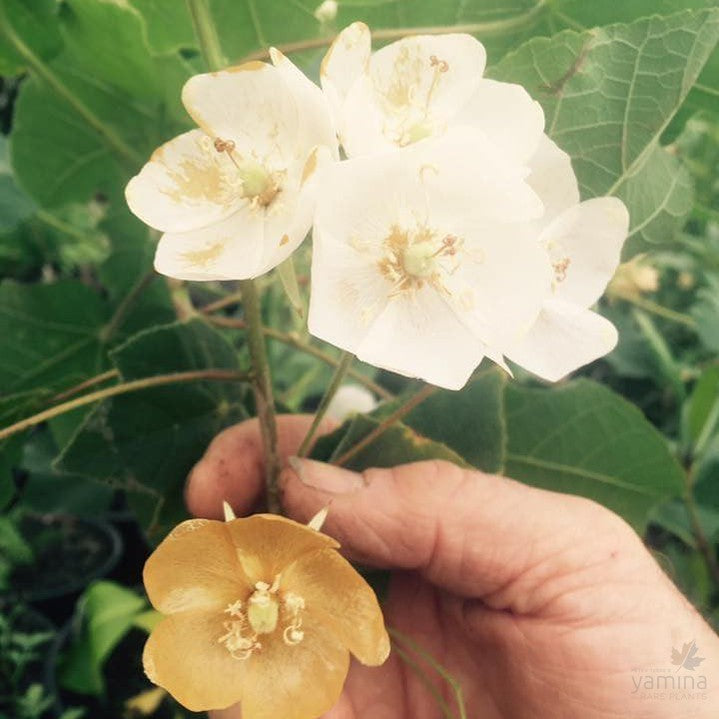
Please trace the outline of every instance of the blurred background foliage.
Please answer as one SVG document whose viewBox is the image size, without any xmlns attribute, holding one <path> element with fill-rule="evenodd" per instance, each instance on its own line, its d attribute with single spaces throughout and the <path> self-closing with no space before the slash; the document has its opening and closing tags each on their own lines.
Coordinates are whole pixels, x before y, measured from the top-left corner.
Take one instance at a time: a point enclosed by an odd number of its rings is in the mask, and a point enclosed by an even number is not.
<svg viewBox="0 0 719 719">
<path fill-rule="evenodd" d="M 185 3 L 173 0 L 0 0 L 0 511 L 0 596 L 7 607 L 24 597 L 64 624 L 80 591 L 104 573 L 115 581 L 90 585 L 63 633 L 3 609 L 0 637 L 17 661 L 0 668 L 0 717 L 112 715 L 182 716 L 179 709 L 141 679 L 118 694 L 105 677 L 119 661 L 139 668 L 139 647 L 152 619 L 137 585 L 147 548 L 185 515 L 181 492 L 186 475 L 217 431 L 255 413 L 244 374 L 248 368 L 241 305 L 234 283 L 179 284 L 153 274 L 152 260 L 157 237 L 127 211 L 122 190 L 156 146 L 192 125 L 178 98 L 185 79 L 204 68 Z M 511 475 L 530 484 L 591 497 L 623 515 L 647 540 L 670 575 L 715 626 L 719 624 L 719 56 L 719 11 L 714 0 L 626 0 L 622 3 L 552 0 L 339 0 L 337 18 L 320 21 L 314 15 L 318 0 L 209 0 L 228 64 L 265 57 L 268 45 L 279 46 L 314 79 L 333 34 L 353 20 L 367 21 L 381 44 L 419 28 L 471 31 L 488 47 L 488 76 L 522 83 L 545 108 L 547 131 L 572 157 L 584 198 L 615 193 L 630 207 L 632 226 L 623 264 L 598 309 L 619 327 L 617 350 L 556 386 L 544 385 L 518 370 L 513 380 L 485 364 L 463 392 L 435 392 L 397 422 L 388 422 L 419 384 L 355 362 L 348 382 L 366 387 L 381 404 L 372 414 L 351 418 L 335 433 L 317 443 L 316 456 L 337 461 L 378 427 L 385 431 L 352 455 L 350 466 L 386 465 L 434 456 Z M 340 353 L 310 338 L 274 272 L 260 280 L 276 398 L 281 411 L 314 410 Z M 63 589 L 34 586 L 62 556 L 71 557 Z M 310 246 L 307 242 L 294 258 L 302 303 L 308 300 Z M 31 669 L 50 637 L 58 670 L 48 677 Z M 94 552 L 115 562 L 87 569 L 78 558 Z M 90 517 L 110 525 L 109 535 L 81 524 Z"/>
</svg>

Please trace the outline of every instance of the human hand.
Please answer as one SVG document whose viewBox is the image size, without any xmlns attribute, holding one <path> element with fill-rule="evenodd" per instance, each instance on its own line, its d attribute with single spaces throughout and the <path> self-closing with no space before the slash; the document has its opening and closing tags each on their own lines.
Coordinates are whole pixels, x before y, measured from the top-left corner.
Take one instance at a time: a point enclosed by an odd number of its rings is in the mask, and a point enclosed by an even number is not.
<svg viewBox="0 0 719 719">
<path fill-rule="evenodd" d="M 506 478 L 462 469 L 449 463 L 430 461 L 359 473 L 309 460 L 297 460 L 282 475 L 283 503 L 289 515 L 304 522 L 329 503 L 329 515 L 323 530 L 340 541 L 349 559 L 393 570 L 384 609 L 387 625 L 411 637 L 462 685 L 468 717 L 487 719 L 574 719 L 714 717 L 719 716 L 719 639 L 665 575 L 631 528 L 617 515 L 587 499 L 535 489 Z M 186 499 L 191 511 L 201 517 L 220 518 L 222 501 L 227 499 L 238 514 L 250 512 L 262 489 L 262 445 L 256 420 L 230 427 L 217 436 L 189 477 Z M 381 668 L 367 668 L 353 662 L 341 699 L 324 719 L 435 719 L 439 708 L 417 675 L 394 652 Z M 280 451 L 285 458 L 295 453 L 309 425 L 310 417 L 279 417 Z M 692 671 L 670 665 L 672 650 L 694 640 L 704 661 Z M 451 689 L 438 675 L 433 683 L 452 706 Z M 240 710 L 232 708 L 212 714 L 218 719 L 240 719 Z"/>
</svg>

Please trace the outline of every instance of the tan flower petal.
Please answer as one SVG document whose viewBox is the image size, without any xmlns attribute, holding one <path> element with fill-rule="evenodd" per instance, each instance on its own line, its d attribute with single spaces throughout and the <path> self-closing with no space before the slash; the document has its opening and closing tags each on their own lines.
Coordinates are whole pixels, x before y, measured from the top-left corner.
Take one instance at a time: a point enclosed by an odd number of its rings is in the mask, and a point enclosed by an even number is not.
<svg viewBox="0 0 719 719">
<path fill-rule="evenodd" d="M 223 622 L 227 617 L 220 612 L 187 612 L 167 617 L 154 629 L 145 646 L 143 661 L 146 673 L 151 681 L 167 690 L 178 701 L 192 711 L 204 711 L 225 708 L 239 701 L 242 693 L 243 682 L 248 666 L 246 662 L 234 659 L 218 640 L 224 634 Z"/>
<path fill-rule="evenodd" d="M 287 566 L 304 555 L 318 550 L 339 547 L 338 543 L 329 537 L 292 520 L 275 515 L 259 514 L 225 524 L 236 548 L 238 558 L 243 569 L 252 582 L 261 581 L 272 583 L 276 575 L 281 573 Z"/>
<path fill-rule="evenodd" d="M 330 628 L 335 637 L 355 655 L 361 663 L 373 666 L 382 664 L 389 654 L 390 644 L 379 603 L 372 589 L 351 564 L 333 550 L 324 550 L 303 556 L 283 572 L 281 584 L 283 590 L 295 593 L 303 597 L 309 624 L 319 623 Z"/>
<path fill-rule="evenodd" d="M 217 222 L 231 215 L 244 201 L 233 182 L 237 171 L 228 156 L 215 150 L 209 137 L 199 130 L 191 130 L 169 141 L 155 151 L 150 160 L 128 184 L 125 193 L 131 211 L 150 226 L 166 232 L 188 231 Z"/>
<path fill-rule="evenodd" d="M 249 659 L 244 684 L 242 703 L 242 716 L 248 719 L 314 719 L 329 710 L 338 700 L 349 668 L 349 652 L 326 628 L 308 621 L 303 625 L 304 639 L 294 646 L 285 645 L 278 633 L 264 642 L 262 649 Z"/>
<path fill-rule="evenodd" d="M 151 602 L 156 609 L 165 614 L 170 614 L 195 609 L 224 608 L 228 603 L 237 599 L 252 586 L 243 575 L 236 552 L 225 523 L 218 521 L 194 519 L 180 524 L 168 535 L 147 560 L 143 574 L 144 584 Z"/>
</svg>

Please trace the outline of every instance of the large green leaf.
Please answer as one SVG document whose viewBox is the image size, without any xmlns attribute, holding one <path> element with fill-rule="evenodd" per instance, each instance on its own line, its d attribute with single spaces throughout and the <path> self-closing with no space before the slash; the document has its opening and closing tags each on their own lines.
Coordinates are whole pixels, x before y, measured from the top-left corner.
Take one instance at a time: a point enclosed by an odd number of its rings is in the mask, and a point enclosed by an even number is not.
<svg viewBox="0 0 719 719">
<path fill-rule="evenodd" d="M 102 371 L 105 366 L 100 330 L 109 317 L 106 304 L 96 292 L 77 281 L 66 280 L 49 285 L 22 285 L 8 281 L 0 284 L 0 335 L 3 339 L 2 357 L 0 361 L 0 390 L 5 393 L 38 388 L 48 389 L 65 387 Z"/>
<path fill-rule="evenodd" d="M 401 464 L 432 459 L 449 461 L 464 467 L 467 463 L 447 446 L 423 437 L 404 424 L 398 422 L 393 424 L 375 439 L 352 456 L 345 464 L 348 468 L 360 471 L 370 467 L 393 467 Z M 335 432 L 320 439 L 312 452 L 312 458 L 330 462 L 340 459 L 344 453 L 364 439 L 380 425 L 380 420 L 371 417 L 359 415 L 347 422 Z"/>
<path fill-rule="evenodd" d="M 61 28 L 65 41 L 64 51 L 49 63 L 37 58 L 30 65 L 31 78 L 22 85 L 16 108 L 11 138 L 12 161 L 19 182 L 42 206 L 55 207 L 71 201 L 84 202 L 99 193 L 122 204 L 122 190 L 131 173 L 137 169 L 155 147 L 184 127 L 179 121 L 179 87 L 192 70 L 178 57 L 153 59 L 144 41 L 144 21 L 130 5 L 109 0 L 72 0 L 63 12 Z"/>
<path fill-rule="evenodd" d="M 3 0 L 0 4 L 0 75 L 10 76 L 21 72 L 27 66 L 27 57 L 17 46 L 30 49 L 39 59 L 49 59 L 60 51 L 62 42 L 57 19 L 58 7 L 56 0 Z"/>
<path fill-rule="evenodd" d="M 536 38 L 506 57 L 490 72 L 494 78 L 521 83 L 544 105 L 548 134 L 571 155 L 584 198 L 613 194 L 623 199 L 631 212 L 631 232 L 626 254 L 672 239 L 683 217 L 690 211 L 691 197 L 688 176 L 676 160 L 660 146 L 660 137 L 687 96 L 719 39 L 719 10 L 680 13 L 666 18 L 654 17 L 625 25 L 616 25 L 581 33 L 565 31 L 549 39 Z"/>
<path fill-rule="evenodd" d="M 35 209 L 35 205 L 29 197 L 17 187 L 9 164 L 7 142 L 5 136 L 0 136 L 0 236 L 12 230 L 21 222 L 31 216 Z"/>
<path fill-rule="evenodd" d="M 82 622 L 81 631 L 78 636 L 73 636 L 69 649 L 63 660 L 60 673 L 61 684 L 67 689 L 82 694 L 103 695 L 105 688 L 105 679 L 103 675 L 103 665 L 113 650 L 131 628 L 138 616 L 147 610 L 147 600 L 136 592 L 113 582 L 107 581 L 97 581 L 84 592 L 82 599 Z"/>
<path fill-rule="evenodd" d="M 593 499 L 620 514 L 639 531 L 643 533 L 650 509 L 661 500 L 680 494 L 683 489 L 683 471 L 671 454 L 663 437 L 649 424 L 635 407 L 606 388 L 587 380 L 578 380 L 553 390 L 525 388 L 517 385 L 508 385 L 505 397 L 508 438 L 505 471 L 507 475 L 541 488 L 581 495 Z"/>
<path fill-rule="evenodd" d="M 505 428 L 503 414 L 503 397 L 506 375 L 497 368 L 483 372 L 460 392 L 438 390 L 403 418 L 403 423 L 428 439 L 443 444 L 458 454 L 468 464 L 488 472 L 501 472 L 504 462 Z M 374 415 L 378 418 L 384 418 L 396 407 L 397 401 L 384 406 Z"/>
<path fill-rule="evenodd" d="M 247 386 L 237 381 L 211 381 L 207 380 L 170 385 L 119 396 L 102 404 L 85 421 L 59 458 L 58 466 L 61 470 L 110 482 L 127 488 L 128 496 L 142 523 L 154 539 L 159 539 L 178 521 L 187 515 L 183 505 L 182 489 L 187 474 L 216 433 L 226 426 L 246 418 Z M 112 359 L 125 381 L 166 373 L 208 369 L 238 370 L 236 352 L 219 333 L 199 319 L 147 330 L 132 338 L 112 353 Z"/>
<path fill-rule="evenodd" d="M 589 28 L 620 22 L 631 22 L 640 18 L 655 15 L 669 15 L 684 9 L 698 10 L 716 8 L 716 0 L 624 0 L 620 3 L 616 2 L 587 2 L 587 0 L 558 0 L 551 5 L 550 12 L 559 26 L 565 25 L 573 29 L 582 26 Z M 715 49 L 711 55 L 688 99 L 691 109 L 709 109 L 719 113 L 719 50 Z"/>
</svg>

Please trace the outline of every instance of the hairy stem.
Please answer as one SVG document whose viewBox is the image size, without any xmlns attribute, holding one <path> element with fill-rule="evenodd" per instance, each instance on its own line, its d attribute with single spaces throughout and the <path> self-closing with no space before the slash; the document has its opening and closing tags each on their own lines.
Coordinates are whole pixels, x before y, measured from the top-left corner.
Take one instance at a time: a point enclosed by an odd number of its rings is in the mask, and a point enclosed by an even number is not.
<svg viewBox="0 0 719 719">
<path fill-rule="evenodd" d="M 327 411 L 330 404 L 346 375 L 355 356 L 350 353 L 346 351 L 342 353 L 334 374 L 327 388 L 315 413 L 312 423 L 297 452 L 297 457 L 302 457 L 306 456 L 314 438 L 316 432 Z"/>
<path fill-rule="evenodd" d="M 202 380 L 214 380 L 221 381 L 242 380 L 247 381 L 249 376 L 245 373 L 221 369 L 208 369 L 175 373 L 144 378 L 123 383 L 99 390 L 68 401 L 22 420 L 1 430 L 0 435 L 1 440 L 80 407 L 115 396 L 154 387 L 171 384 Z"/>
<path fill-rule="evenodd" d="M 280 469 L 273 390 L 263 331 L 259 293 L 253 279 L 247 279 L 239 282 L 247 330 L 247 339 L 252 368 L 252 380 L 257 414 L 260 425 L 264 448 L 266 497 L 268 511 L 272 513 L 281 513 L 278 482 Z M 220 70 L 225 64 L 216 29 L 207 0 L 187 0 L 189 10 L 195 31 L 201 50 L 209 69 L 215 71 Z"/>
<path fill-rule="evenodd" d="M 240 284 L 243 300 L 243 305 L 247 327 L 247 340 L 252 367 L 255 402 L 263 440 L 265 459 L 265 475 L 267 508 L 272 513 L 281 513 L 278 482 L 280 469 L 280 464 L 277 443 L 277 432 L 273 390 L 263 331 L 259 294 L 253 280 L 242 280 Z"/>
</svg>

